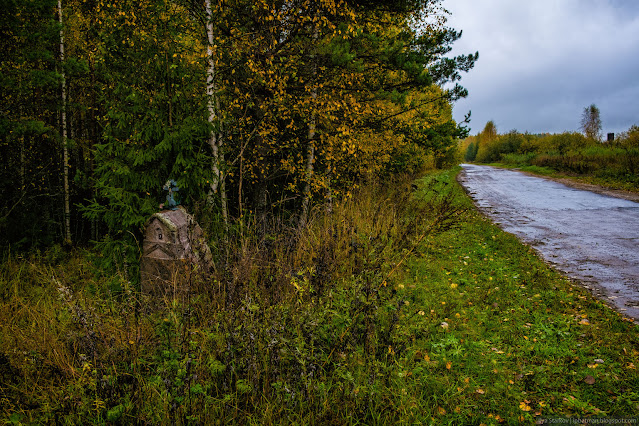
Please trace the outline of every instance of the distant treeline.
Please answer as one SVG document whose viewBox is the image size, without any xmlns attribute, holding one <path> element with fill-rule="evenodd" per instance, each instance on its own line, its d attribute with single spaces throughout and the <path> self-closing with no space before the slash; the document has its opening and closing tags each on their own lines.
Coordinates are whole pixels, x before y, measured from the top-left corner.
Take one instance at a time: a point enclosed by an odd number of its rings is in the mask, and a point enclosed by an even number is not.
<svg viewBox="0 0 639 426">
<path fill-rule="evenodd" d="M 469 162 L 488 163 L 500 162 L 505 164 L 519 167 L 532 166 L 552 168 L 557 171 L 581 175 L 589 175 L 599 178 L 619 182 L 630 189 L 639 187 L 639 180 L 636 175 L 639 170 L 639 127 L 634 125 L 629 130 L 618 135 L 613 142 L 601 142 L 593 138 L 589 138 L 580 133 L 543 134 L 539 135 L 520 133 L 515 130 L 505 134 L 498 134 L 493 122 L 489 122 L 481 133 L 475 136 L 471 136 L 464 140 L 462 147 L 465 153 L 464 160 Z"/>
</svg>

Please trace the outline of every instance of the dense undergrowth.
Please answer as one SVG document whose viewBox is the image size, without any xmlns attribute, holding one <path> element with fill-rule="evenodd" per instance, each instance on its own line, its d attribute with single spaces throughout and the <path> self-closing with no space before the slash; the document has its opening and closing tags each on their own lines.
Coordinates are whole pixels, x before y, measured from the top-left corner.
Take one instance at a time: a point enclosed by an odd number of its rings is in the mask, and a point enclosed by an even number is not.
<svg viewBox="0 0 639 426">
<path fill-rule="evenodd" d="M 65 253 L 55 249 L 32 255 L 5 254 L 0 270 L 0 417 L 7 422 L 81 424 L 220 424 L 231 423 L 370 424 L 407 423 L 478 424 L 531 422 L 543 416 L 633 416 L 639 411 L 639 333 L 636 326 L 554 272 L 513 237 L 498 230 L 477 213 L 454 180 L 455 170 L 418 179 L 416 191 L 409 180 L 365 187 L 349 201 L 334 207 L 330 215 L 318 210 L 305 231 L 282 227 L 277 234 L 244 238 L 229 246 L 230 262 L 216 272 L 215 279 L 187 294 L 153 300 L 130 287 L 123 273 L 105 276 L 99 272 L 90 252 Z"/>
</svg>

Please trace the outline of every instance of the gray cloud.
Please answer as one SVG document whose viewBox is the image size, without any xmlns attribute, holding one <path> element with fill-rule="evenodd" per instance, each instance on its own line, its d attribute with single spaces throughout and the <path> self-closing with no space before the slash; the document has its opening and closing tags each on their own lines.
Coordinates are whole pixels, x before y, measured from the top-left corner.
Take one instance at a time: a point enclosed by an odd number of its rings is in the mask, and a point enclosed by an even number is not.
<svg viewBox="0 0 639 426">
<path fill-rule="evenodd" d="M 601 109 L 604 132 L 620 132 L 639 122 L 639 0 L 537 0 L 533 2 L 522 2 L 510 0 L 445 0 L 444 5 L 452 14 L 447 25 L 463 31 L 463 38 L 456 43 L 452 55 L 479 51 L 480 57 L 474 70 L 463 76 L 462 84 L 469 89 L 469 97 L 455 104 L 455 118 L 460 121 L 468 110 L 472 111 L 471 133 L 479 132 L 488 120 L 495 120 L 500 133 L 515 129 L 532 133 L 547 132 L 578 131 L 582 108 L 594 103 Z"/>
</svg>

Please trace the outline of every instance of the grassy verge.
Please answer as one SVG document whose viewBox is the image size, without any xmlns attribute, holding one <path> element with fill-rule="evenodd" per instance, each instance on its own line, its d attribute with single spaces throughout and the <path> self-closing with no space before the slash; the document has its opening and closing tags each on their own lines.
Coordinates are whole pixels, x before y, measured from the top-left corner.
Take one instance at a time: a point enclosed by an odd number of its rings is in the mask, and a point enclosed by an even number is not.
<svg viewBox="0 0 639 426">
<path fill-rule="evenodd" d="M 512 236 L 504 233 L 473 211 L 469 211 L 460 228 L 435 237 L 419 250 L 423 257 L 414 260 L 407 272 L 411 278 L 405 287 L 420 318 L 415 329 L 428 330 L 415 340 L 416 353 L 423 359 L 418 365 L 417 380 L 423 380 L 427 389 L 422 399 L 429 400 L 431 416 L 440 415 L 450 421 L 476 422 L 479 416 L 483 422 L 508 421 L 530 421 L 543 416 L 632 416 L 639 411 L 637 364 L 639 337 L 636 327 L 546 266 L 531 250 L 521 244 Z"/>
<path fill-rule="evenodd" d="M 265 239 L 246 240 L 233 249 L 234 261 L 212 281 L 191 296 L 150 300 L 129 287 L 124 274 L 101 276 L 88 253 L 64 254 L 55 250 L 28 257 L 6 256 L 0 268 L 0 416 L 7 422 L 210 424 L 240 423 L 365 424 L 412 423 L 463 424 L 532 423 L 543 416 L 628 417 L 639 412 L 639 332 L 637 327 L 547 267 L 533 252 L 480 217 L 454 180 L 455 170 L 421 178 L 415 191 L 409 181 L 367 188 L 326 216 L 318 212 L 307 230 L 292 236 L 284 230 Z"/>
<path fill-rule="evenodd" d="M 505 163 L 489 163 L 490 166 L 513 169 L 513 168 L 536 175 L 560 179 L 570 179 L 574 181 L 599 186 L 610 189 L 628 191 L 639 193 L 639 187 L 635 181 L 630 182 L 626 179 L 620 179 L 613 176 L 609 176 L 605 177 L 601 176 L 584 174 L 569 173 L 558 171 L 550 167 L 530 165 L 517 165 Z"/>
</svg>

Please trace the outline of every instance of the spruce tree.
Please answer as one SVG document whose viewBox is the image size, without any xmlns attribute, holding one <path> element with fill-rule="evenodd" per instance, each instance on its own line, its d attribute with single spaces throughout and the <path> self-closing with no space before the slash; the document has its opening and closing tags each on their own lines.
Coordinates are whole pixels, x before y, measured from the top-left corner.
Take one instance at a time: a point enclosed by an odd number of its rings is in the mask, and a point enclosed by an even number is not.
<svg viewBox="0 0 639 426">
<path fill-rule="evenodd" d="M 0 91 L 2 95 L 0 106 L 0 156 L 3 160 L 0 166 L 0 178 L 4 183 L 0 190 L 0 242 L 23 248 L 41 244 L 48 244 L 63 242 L 64 228 L 63 191 L 60 120 L 60 64 L 57 60 L 59 48 L 59 25 L 55 18 L 56 0 L 33 0 L 23 1 L 1 0 L 0 6 L 0 49 L 2 56 L 0 63 Z"/>
<path fill-rule="evenodd" d="M 193 28 L 180 7 L 169 1 L 145 2 L 141 8 L 125 3 L 108 3 L 104 5 L 100 35 L 105 54 L 100 64 L 102 102 L 106 112 L 103 121 L 102 141 L 95 146 L 95 185 L 97 197 L 83 209 L 87 217 L 99 220 L 105 224 L 111 241 L 125 242 L 126 255 L 133 265 L 137 259 L 142 227 L 147 218 L 156 211 L 164 196 L 162 186 L 169 179 L 174 179 L 180 188 L 184 204 L 188 205 L 205 199 L 207 184 L 211 179 L 206 143 L 208 127 L 206 120 L 203 74 L 204 65 L 192 55 L 197 38 L 192 35 Z"/>
</svg>

